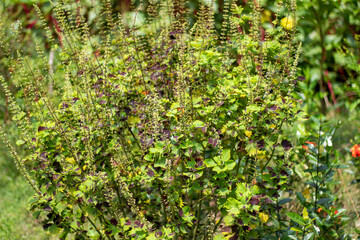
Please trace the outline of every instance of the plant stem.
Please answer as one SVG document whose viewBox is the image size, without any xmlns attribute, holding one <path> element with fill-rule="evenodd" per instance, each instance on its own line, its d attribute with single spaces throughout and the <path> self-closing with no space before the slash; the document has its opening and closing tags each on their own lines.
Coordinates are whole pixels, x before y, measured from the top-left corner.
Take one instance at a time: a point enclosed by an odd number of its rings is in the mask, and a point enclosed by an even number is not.
<svg viewBox="0 0 360 240">
<path fill-rule="evenodd" d="M 222 215 L 221 217 L 217 223 L 216 224 L 213 230 L 213 233 L 214 235 L 218 227 L 222 221 L 224 217 Z M 215 217 L 216 219 L 216 214 Z"/>
<path fill-rule="evenodd" d="M 193 240 L 197 239 L 196 238 L 196 233 L 198 228 L 200 224 L 201 211 L 202 207 L 203 195 L 203 189 L 201 190 L 200 201 L 198 205 L 197 219 L 197 223 L 195 229 L 194 228 L 194 233 Z"/>
</svg>

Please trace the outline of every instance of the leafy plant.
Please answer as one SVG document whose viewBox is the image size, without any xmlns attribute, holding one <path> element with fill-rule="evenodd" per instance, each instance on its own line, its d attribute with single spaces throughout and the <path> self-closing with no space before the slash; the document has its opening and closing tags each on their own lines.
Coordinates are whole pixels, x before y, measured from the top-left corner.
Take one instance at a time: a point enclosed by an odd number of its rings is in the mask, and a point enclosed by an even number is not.
<svg viewBox="0 0 360 240">
<path fill-rule="evenodd" d="M 339 153 L 333 145 L 333 137 L 340 124 L 335 127 L 329 123 L 321 123 L 316 118 L 312 118 L 308 124 L 313 126 L 317 131 L 310 131 L 308 136 L 303 136 L 298 140 L 305 143 L 299 153 L 300 157 L 304 158 L 303 163 L 306 169 L 301 172 L 304 183 L 302 190 L 296 193 L 296 197 L 301 205 L 302 215 L 292 212 L 285 214 L 290 218 L 293 223 L 291 230 L 295 232 L 297 236 L 303 239 L 319 239 L 328 238 L 351 239 L 351 236 L 345 231 L 350 219 L 345 213 L 346 209 L 338 209 L 335 207 L 338 203 L 338 195 L 333 187 L 341 182 L 334 177 L 337 169 L 349 168 L 341 162 Z"/>
<path fill-rule="evenodd" d="M 243 13 L 242 7 L 230 2 L 224 2 L 224 19 L 219 37 L 214 30 L 213 8 L 202 4 L 195 23 L 189 22 L 184 2 L 176 1 L 140 3 L 134 11 L 123 16 L 113 15 L 109 4 L 104 5 L 105 13 L 99 16 L 102 34 L 93 35 L 88 31 L 87 19 L 81 13 L 79 3 L 75 2 L 60 2 L 53 7 L 61 31 L 57 31 L 61 44 L 57 45 L 51 32 L 47 30 L 47 42 L 56 55 L 56 72 L 49 71 L 48 62 L 41 46 L 36 49 L 40 60 L 33 66 L 21 50 L 14 59 L 14 78 L 22 79 L 26 99 L 24 110 L 16 103 L 3 77 L 0 78 L 6 94 L 13 120 L 20 129 L 21 138 L 16 143 L 29 151 L 23 159 L 19 156 L 2 130 L 2 136 L 22 173 L 36 194 L 29 200 L 30 209 L 46 230 L 63 238 L 73 233 L 77 239 L 194 239 L 261 238 L 283 234 L 284 223 L 279 211 L 288 200 L 280 198 L 279 192 L 288 189 L 287 178 L 290 174 L 289 152 L 293 146 L 282 131 L 282 126 L 294 123 L 298 113 L 297 100 L 292 97 L 297 80 L 296 73 L 299 54 L 298 44 L 294 42 L 296 2 L 288 1 L 278 8 L 277 20 L 265 30 L 261 25 L 261 7 L 254 4 L 251 14 Z M 55 84 L 52 94 L 46 94 L 50 82 Z M 149 17 L 145 20 L 140 18 L 146 11 Z M 46 30 L 45 18 L 40 17 Z M 20 34 L 14 31 L 14 37 L 19 38 Z M 62 81 L 53 81 L 61 76 Z"/>
</svg>

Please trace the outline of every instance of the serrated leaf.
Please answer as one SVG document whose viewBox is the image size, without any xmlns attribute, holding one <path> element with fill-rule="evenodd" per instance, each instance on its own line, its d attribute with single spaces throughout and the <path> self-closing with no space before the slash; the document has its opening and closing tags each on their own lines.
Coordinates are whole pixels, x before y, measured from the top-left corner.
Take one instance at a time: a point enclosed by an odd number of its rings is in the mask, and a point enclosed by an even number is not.
<svg viewBox="0 0 360 240">
<path fill-rule="evenodd" d="M 248 145 L 246 150 L 248 151 L 248 155 L 251 156 L 257 155 L 256 154 L 257 150 L 255 146 L 252 144 L 250 145 Z"/>
<path fill-rule="evenodd" d="M 229 214 L 234 214 L 236 216 L 240 213 L 239 206 L 239 202 L 235 199 L 231 197 L 229 198 L 228 198 L 225 204 L 225 208 L 227 209 Z"/>
<path fill-rule="evenodd" d="M 235 217 L 234 219 L 234 217 L 230 215 L 226 215 L 224 218 L 224 224 L 225 222 L 226 226 L 230 226 L 234 224 Z"/>
<path fill-rule="evenodd" d="M 226 188 L 222 188 L 217 190 L 217 194 L 220 196 L 225 196 L 229 193 L 232 192 Z"/>
</svg>

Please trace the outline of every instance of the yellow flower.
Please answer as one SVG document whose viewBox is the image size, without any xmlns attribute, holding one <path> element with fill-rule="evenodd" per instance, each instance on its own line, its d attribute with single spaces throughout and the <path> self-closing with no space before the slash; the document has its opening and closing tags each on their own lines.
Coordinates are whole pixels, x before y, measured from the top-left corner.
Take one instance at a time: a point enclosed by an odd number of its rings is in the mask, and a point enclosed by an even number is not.
<svg viewBox="0 0 360 240">
<path fill-rule="evenodd" d="M 246 130 L 245 133 L 245 134 L 247 137 L 251 137 L 252 135 L 252 131 L 250 131 Z"/>
<path fill-rule="evenodd" d="M 262 223 L 266 223 L 268 221 L 269 217 L 269 215 L 265 214 L 267 213 L 261 212 L 259 213 L 259 217 Z"/>
<path fill-rule="evenodd" d="M 272 15 L 271 11 L 267 10 L 264 10 L 261 15 L 261 22 L 271 22 L 271 15 Z"/>
<path fill-rule="evenodd" d="M 307 188 L 303 191 L 303 195 L 306 199 L 310 199 L 310 190 L 311 189 Z"/>
<path fill-rule="evenodd" d="M 293 29 L 295 26 L 295 19 L 292 17 L 283 17 L 285 18 L 281 19 L 281 23 L 280 21 L 281 26 L 287 30 L 293 30 Z"/>
<path fill-rule="evenodd" d="M 183 200 L 180 198 L 179 201 L 179 206 L 182 207 L 184 206 Z"/>
</svg>

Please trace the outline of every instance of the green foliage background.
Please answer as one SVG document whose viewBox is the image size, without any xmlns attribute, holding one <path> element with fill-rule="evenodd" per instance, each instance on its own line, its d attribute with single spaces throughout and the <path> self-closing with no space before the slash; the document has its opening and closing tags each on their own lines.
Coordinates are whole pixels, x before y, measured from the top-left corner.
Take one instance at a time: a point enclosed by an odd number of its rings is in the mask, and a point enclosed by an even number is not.
<svg viewBox="0 0 360 240">
<path fill-rule="evenodd" d="M 360 21 L 358 17 L 360 10 L 359 1 L 315 1 L 305 0 L 298 3 L 298 16 L 297 20 L 298 38 L 303 44 L 303 49 L 299 64 L 304 81 L 299 84 L 300 93 L 298 97 L 303 100 L 302 109 L 312 117 L 315 123 L 324 119 L 341 120 L 343 123 L 333 137 L 333 142 L 339 152 L 338 158 L 342 164 L 348 164 L 356 167 L 335 175 L 336 179 L 341 181 L 341 187 L 329 186 L 333 203 L 340 207 L 346 207 L 352 223 L 347 227 L 349 232 L 354 232 L 358 225 L 359 220 L 353 208 L 359 205 L 359 188 L 356 179 L 359 169 L 359 160 L 351 157 L 349 151 L 352 145 L 360 141 L 360 124 L 358 120 L 360 116 L 359 106 L 360 102 L 359 47 Z M 0 230 L 5 229 L 2 237 L 16 236 L 25 238 L 33 234 L 38 234 L 38 239 L 47 237 L 45 233 L 28 218 L 28 214 L 15 214 L 24 212 L 25 200 L 30 192 L 23 183 L 6 151 L 1 148 L 1 165 L 3 173 L 0 184 L 2 192 L 7 194 L 0 194 L 0 207 L 6 210 L 5 215 L 1 214 L 0 223 Z M 12 43 L 11 38 L 7 42 L 14 51 L 8 54 L 13 54 L 18 47 L 24 50 L 31 56 L 30 60 L 35 66 L 38 61 L 32 39 L 41 39 L 46 35 L 31 4 L 36 2 L 44 13 L 55 36 L 56 23 L 51 20 L 52 9 L 46 1 L 22 1 L 3 1 L 1 7 L 2 19 L 8 26 L 17 19 L 25 28 L 24 45 L 20 46 Z M 303 145 L 319 126 L 319 124 L 309 124 L 309 122 L 299 122 L 295 129 L 288 129 L 298 147 L 297 153 L 294 157 L 298 162 L 295 172 L 298 178 L 293 180 L 303 181 L 294 188 L 299 192 L 304 192 L 308 185 L 304 183 L 307 175 L 302 172 L 313 163 L 300 158 Z M 91 1 L 81 1 L 89 16 L 89 23 L 94 33 L 101 31 L 91 16 L 96 16 Z M 264 26 L 273 20 L 274 8 L 273 1 L 263 1 L 264 9 L 269 12 L 263 11 Z M 1 102 L 1 115 L 10 130 L 10 134 L 16 135 L 15 127 L 9 123 L 8 106 L 3 96 Z M 111 1 L 115 11 L 122 12 L 132 12 L 131 8 L 127 1 Z M 21 82 L 14 82 L 9 84 L 14 95 L 20 97 L 16 100 L 22 105 L 23 92 L 17 87 Z M 222 18 L 223 1 L 218 1 L 215 26 L 220 29 Z M 1 75 L 6 76 L 11 70 L 10 64 L 1 58 L 0 67 Z M 20 231 L 16 223 L 20 221 L 28 223 L 22 236 L 18 235 Z M 198 1 L 190 1 L 189 5 L 196 13 L 198 5 Z M 247 3 L 239 1 L 239 4 L 245 6 L 245 12 L 249 11 Z M 302 212 L 302 205 L 298 204 L 297 212 Z M 15 219 L 15 216 L 22 216 L 22 219 Z M 47 46 L 40 41 L 40 45 Z M 95 5 L 100 3 L 95 0 Z M 0 57 L 5 53 L 0 52 Z M 290 219 L 296 219 L 295 215 Z M 30 27 L 33 22 L 34 26 Z"/>
</svg>

